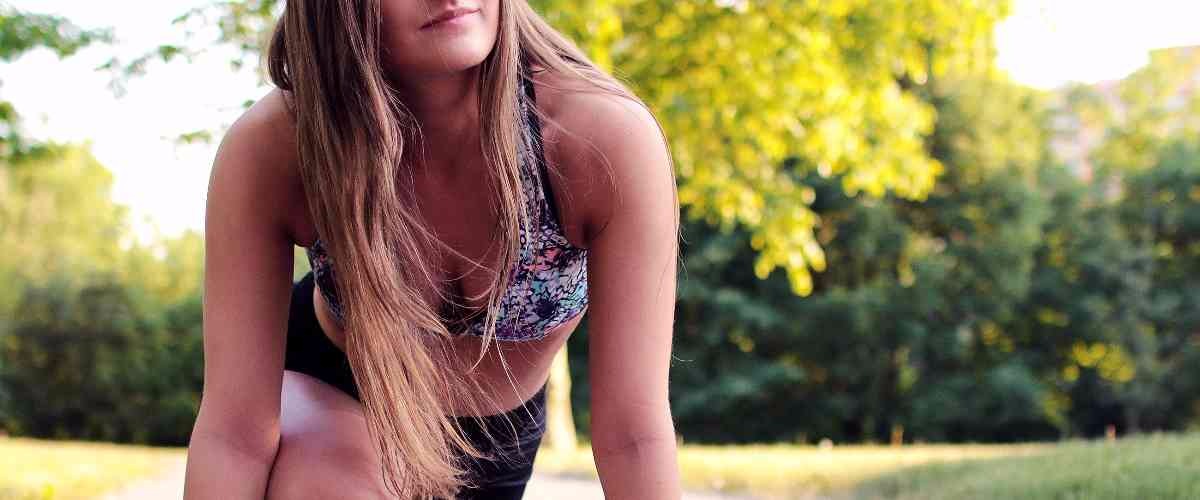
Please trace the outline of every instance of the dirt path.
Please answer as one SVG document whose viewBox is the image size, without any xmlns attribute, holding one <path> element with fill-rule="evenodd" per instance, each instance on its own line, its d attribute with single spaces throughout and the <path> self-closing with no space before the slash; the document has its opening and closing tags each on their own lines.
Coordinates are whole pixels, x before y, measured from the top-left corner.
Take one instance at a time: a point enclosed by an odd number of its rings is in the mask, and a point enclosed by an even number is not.
<svg viewBox="0 0 1200 500">
<path fill-rule="evenodd" d="M 158 500 L 181 499 L 185 473 L 186 457 L 170 460 L 165 466 L 162 473 L 133 483 L 119 491 L 103 496 L 100 500 Z M 525 498 L 530 500 L 553 499 L 592 500 L 604 500 L 600 484 L 595 480 L 535 474 L 526 491 Z M 743 497 L 735 497 L 716 494 L 700 493 L 686 493 L 683 500 L 750 500 Z"/>
</svg>

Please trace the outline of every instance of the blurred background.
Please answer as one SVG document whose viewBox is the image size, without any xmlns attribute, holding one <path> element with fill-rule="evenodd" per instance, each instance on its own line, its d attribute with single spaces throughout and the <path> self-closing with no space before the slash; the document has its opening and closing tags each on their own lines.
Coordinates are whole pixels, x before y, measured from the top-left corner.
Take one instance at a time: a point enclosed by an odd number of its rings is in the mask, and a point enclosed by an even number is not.
<svg viewBox="0 0 1200 500">
<path fill-rule="evenodd" d="M 529 0 L 549 21 L 635 90 L 654 110 L 672 142 L 685 221 L 670 390 L 685 485 L 698 498 L 1200 498 L 1200 165 L 1200 6 L 1185 1 L 976 0 Z M 0 434 L 0 498 L 178 498 L 184 453 L 202 389 L 203 217 L 210 163 L 226 127 L 267 89 L 259 55 L 283 0 L 119 2 L 0 0 L 0 318 Z M 527 498 L 600 498 L 588 444 L 587 331 L 575 332 L 552 378 L 552 421 Z M 298 247 L 295 277 L 309 270 Z"/>
</svg>

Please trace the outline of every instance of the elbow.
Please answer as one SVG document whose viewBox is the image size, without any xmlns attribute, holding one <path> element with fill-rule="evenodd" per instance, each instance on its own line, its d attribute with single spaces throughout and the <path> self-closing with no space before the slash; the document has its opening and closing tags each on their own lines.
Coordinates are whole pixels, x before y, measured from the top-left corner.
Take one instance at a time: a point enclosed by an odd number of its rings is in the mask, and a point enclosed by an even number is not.
<svg viewBox="0 0 1200 500">
<path fill-rule="evenodd" d="M 273 463 L 281 440 L 281 433 L 278 419 L 257 422 L 253 419 L 226 419 L 204 418 L 203 408 L 193 428 L 189 441 L 189 449 L 198 446 L 220 450 L 235 455 L 240 459 L 264 463 L 269 466 Z"/>
<path fill-rule="evenodd" d="M 652 447 L 669 446 L 674 447 L 679 440 L 674 428 L 673 422 L 669 409 L 658 411 L 632 411 L 616 413 L 601 412 L 593 414 L 592 429 L 591 433 L 593 453 L 599 456 L 624 454 L 636 450 Z"/>
<path fill-rule="evenodd" d="M 678 436 L 672 431 L 667 432 L 655 432 L 647 433 L 629 432 L 614 434 L 607 437 L 593 436 L 592 449 L 593 455 L 599 459 L 633 453 L 638 454 L 643 454 L 644 450 L 662 448 L 674 449 L 678 444 Z"/>
<path fill-rule="evenodd" d="M 274 466 L 279 443 L 278 439 L 273 439 L 269 433 L 253 432 L 234 426 L 212 426 L 199 419 L 190 438 L 187 453 L 187 466 L 182 498 L 189 500 L 239 498 L 265 498 Z"/>
</svg>

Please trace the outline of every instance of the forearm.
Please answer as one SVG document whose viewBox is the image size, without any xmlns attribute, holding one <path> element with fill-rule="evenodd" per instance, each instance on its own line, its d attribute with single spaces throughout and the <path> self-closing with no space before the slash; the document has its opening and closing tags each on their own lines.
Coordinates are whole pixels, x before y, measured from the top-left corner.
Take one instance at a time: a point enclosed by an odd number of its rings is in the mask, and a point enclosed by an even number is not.
<svg viewBox="0 0 1200 500">
<path fill-rule="evenodd" d="M 188 447 L 184 492 L 184 500 L 233 499 L 262 500 L 265 496 L 275 456 L 275 450 L 265 448 L 256 450 L 219 437 L 194 435 Z"/>
<path fill-rule="evenodd" d="M 594 441 L 592 445 L 593 455 L 606 500 L 656 499 L 680 499 L 682 494 L 680 482 L 676 439 L 672 426 L 668 425 L 651 432 L 643 433 L 627 432 L 624 438 Z"/>
</svg>

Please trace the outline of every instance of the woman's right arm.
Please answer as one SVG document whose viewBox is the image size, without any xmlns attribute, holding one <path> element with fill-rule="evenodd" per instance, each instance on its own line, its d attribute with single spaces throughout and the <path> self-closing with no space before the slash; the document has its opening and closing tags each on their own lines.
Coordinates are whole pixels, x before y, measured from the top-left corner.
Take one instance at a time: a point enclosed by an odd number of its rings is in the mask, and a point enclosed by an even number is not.
<svg viewBox="0 0 1200 500">
<path fill-rule="evenodd" d="M 206 206 L 203 312 L 204 384 L 200 407 L 188 448 L 184 498 L 189 499 L 263 499 L 280 440 L 279 416 L 285 341 L 292 282 L 293 240 L 287 223 L 292 201 L 287 148 L 292 144 L 277 89 L 248 110 L 229 130 L 218 149 L 209 182 Z"/>
</svg>

